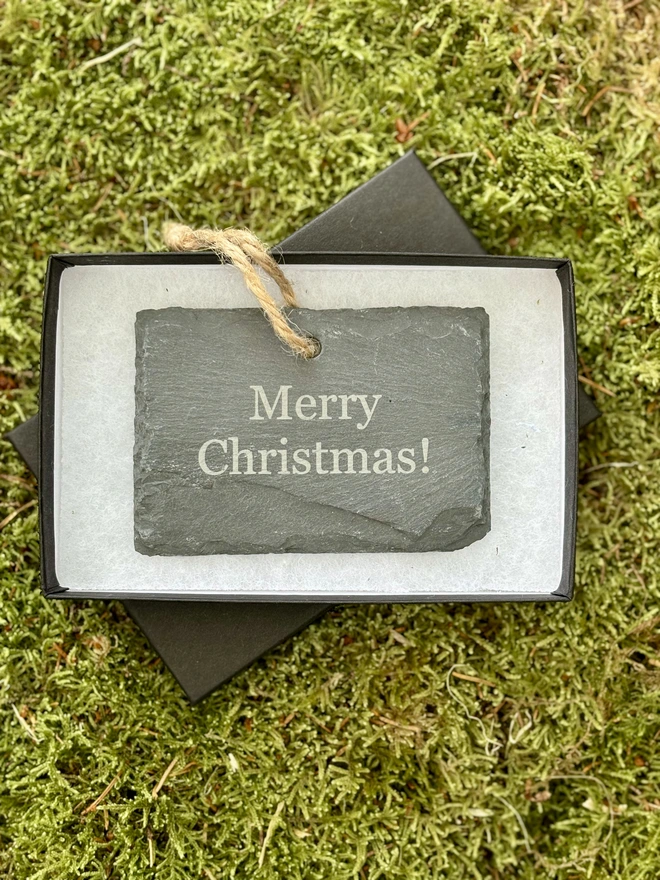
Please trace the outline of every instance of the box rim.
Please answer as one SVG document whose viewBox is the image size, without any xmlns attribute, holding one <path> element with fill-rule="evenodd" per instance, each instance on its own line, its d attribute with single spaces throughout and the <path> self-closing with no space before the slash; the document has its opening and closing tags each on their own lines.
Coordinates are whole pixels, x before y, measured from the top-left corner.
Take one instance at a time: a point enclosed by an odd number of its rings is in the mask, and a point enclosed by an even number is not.
<svg viewBox="0 0 660 880">
<path fill-rule="evenodd" d="M 573 596 L 576 540 L 578 440 L 577 413 L 577 351 L 574 280 L 571 262 L 566 258 L 497 256 L 483 255 L 328 252 L 297 252 L 284 255 L 275 249 L 272 255 L 282 264 L 422 265 L 554 269 L 561 286 L 564 341 L 564 396 L 565 418 L 564 471 L 564 541 L 562 551 L 562 572 L 558 587 L 547 594 L 427 594 L 388 596 L 388 602 L 418 603 L 423 602 L 566 601 Z M 108 265 L 216 264 L 219 258 L 212 252 L 179 253 L 155 252 L 151 253 L 78 254 L 57 254 L 49 257 L 45 283 L 42 332 L 39 423 L 41 450 L 39 481 L 39 507 L 41 575 L 42 589 L 46 597 L 175 600 L 273 602 L 273 597 L 248 594 L 216 595 L 98 592 L 76 591 L 60 585 L 55 562 L 54 516 L 55 377 L 57 328 L 61 276 L 65 269 L 77 266 Z M 358 597 L 340 595 L 327 597 L 328 602 L 365 603 L 382 601 L 382 594 L 362 594 Z M 278 595 L 277 601 L 316 603 L 326 601 L 325 593 L 286 599 Z"/>
</svg>

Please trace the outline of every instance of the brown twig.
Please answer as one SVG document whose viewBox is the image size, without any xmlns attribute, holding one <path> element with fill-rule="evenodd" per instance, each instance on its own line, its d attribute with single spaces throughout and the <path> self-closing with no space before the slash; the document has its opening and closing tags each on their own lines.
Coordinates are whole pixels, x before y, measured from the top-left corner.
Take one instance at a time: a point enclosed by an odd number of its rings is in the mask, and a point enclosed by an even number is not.
<svg viewBox="0 0 660 880">
<path fill-rule="evenodd" d="M 111 191 L 114 186 L 114 181 L 110 181 L 104 188 L 99 198 L 91 210 L 91 213 L 95 214 L 106 200 Z"/>
<path fill-rule="evenodd" d="M 441 155 L 430 163 L 427 167 L 429 171 L 446 162 L 466 158 L 477 158 L 477 153 L 473 151 L 471 152 L 465 152 Z"/>
<path fill-rule="evenodd" d="M 418 726 L 408 725 L 402 724 L 382 715 L 375 713 L 376 717 L 381 723 L 413 733 L 422 733 L 422 729 Z"/>
<path fill-rule="evenodd" d="M 152 798 L 156 798 L 158 794 L 168 778 L 177 762 L 179 758 L 174 758 L 170 763 L 164 772 L 159 781 L 156 785 L 152 791 Z"/>
<path fill-rule="evenodd" d="M 29 489 L 34 490 L 35 487 L 33 483 L 31 483 L 23 478 L 15 475 L 7 474 L 0 474 L 0 479 L 4 480 L 8 482 L 15 483 Z"/>
<path fill-rule="evenodd" d="M 3 519 L 0 523 L 0 532 L 11 522 L 18 516 L 27 509 L 37 504 L 37 499 L 33 499 L 28 502 L 17 509 Z"/>
<path fill-rule="evenodd" d="M 94 802 L 84 809 L 81 814 L 81 818 L 90 812 L 94 811 L 115 786 L 119 780 L 119 775 L 116 775 Z"/>
<path fill-rule="evenodd" d="M 586 118 L 598 100 L 608 92 L 626 93 L 628 94 L 632 93 L 632 89 L 610 85 L 608 85 L 601 88 L 588 103 L 581 113 Z"/>
<path fill-rule="evenodd" d="M 633 462 L 615 462 L 603 463 L 586 468 L 582 473 L 586 474 L 603 469 L 616 468 L 614 469 L 622 468 L 637 467 L 641 462 L 635 461 Z"/>
<path fill-rule="evenodd" d="M 278 804 L 274 814 L 269 823 L 260 852 L 258 863 L 260 869 L 263 865 L 267 848 L 267 847 L 278 823 L 279 817 L 285 805 L 284 800 Z"/>
<path fill-rule="evenodd" d="M 12 702 L 12 708 L 19 722 L 25 731 L 35 743 L 41 742 L 32 729 L 28 724 L 26 720 L 21 716 L 19 711 L 16 706 Z"/>
<path fill-rule="evenodd" d="M 453 677 L 463 680 L 469 681 L 474 683 L 483 684 L 492 687 L 499 687 L 496 683 L 474 676 L 467 674 L 460 673 L 454 670 L 452 673 Z"/>
<path fill-rule="evenodd" d="M 542 81 L 538 90 L 533 106 L 531 116 L 532 120 L 536 119 L 541 100 L 544 93 L 546 84 L 545 81 Z"/>
<path fill-rule="evenodd" d="M 141 46 L 142 42 L 142 37 L 137 37 L 100 56 L 97 56 L 82 63 L 78 68 L 81 72 L 95 66 L 100 65 L 127 51 L 133 47 Z"/>
<path fill-rule="evenodd" d="M 616 397 L 615 393 L 605 387 L 583 375 L 578 376 L 579 381 L 593 388 L 602 392 L 611 397 Z"/>
</svg>

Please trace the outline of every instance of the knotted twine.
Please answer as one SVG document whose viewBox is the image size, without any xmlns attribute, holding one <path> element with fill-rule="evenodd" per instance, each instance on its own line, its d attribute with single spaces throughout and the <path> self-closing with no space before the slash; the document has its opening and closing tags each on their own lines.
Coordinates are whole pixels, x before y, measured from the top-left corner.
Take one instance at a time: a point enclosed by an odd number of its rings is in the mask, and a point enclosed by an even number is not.
<svg viewBox="0 0 660 880">
<path fill-rule="evenodd" d="M 181 223 L 168 223 L 163 228 L 164 241 L 171 250 L 184 251 L 212 250 L 222 262 L 229 261 L 241 272 L 247 287 L 254 294 L 277 336 L 297 355 L 307 358 L 314 358 L 320 352 L 320 344 L 314 337 L 307 336 L 295 329 L 281 308 L 267 290 L 258 269 L 260 269 L 277 284 L 286 305 L 293 308 L 297 307 L 295 291 L 278 264 L 268 252 L 264 244 L 250 230 L 233 228 L 221 229 L 194 229 Z"/>
</svg>

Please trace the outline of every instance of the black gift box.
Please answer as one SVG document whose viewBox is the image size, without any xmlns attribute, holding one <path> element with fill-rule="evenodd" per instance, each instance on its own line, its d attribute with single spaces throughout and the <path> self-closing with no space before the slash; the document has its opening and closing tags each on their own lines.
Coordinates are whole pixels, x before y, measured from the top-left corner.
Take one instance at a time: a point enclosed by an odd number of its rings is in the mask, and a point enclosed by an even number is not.
<svg viewBox="0 0 660 880">
<path fill-rule="evenodd" d="M 324 351 L 318 361 L 297 360 L 277 341 L 233 267 L 220 266 L 214 253 L 68 255 L 50 257 L 42 329 L 39 504 L 42 590 L 48 598 L 327 602 L 552 601 L 572 597 L 577 473 L 577 368 L 573 274 L 569 260 L 478 255 L 321 254 L 287 253 L 287 270 L 305 292 L 304 326 L 321 339 Z M 357 471 L 350 439 L 369 410 L 367 394 L 327 394 L 353 387 L 373 391 L 374 371 L 385 405 L 373 446 L 361 437 Z M 322 449 L 329 429 L 298 406 L 317 407 L 316 396 L 342 404 L 323 416 L 338 427 L 334 449 Z M 303 426 L 291 457 L 279 456 L 283 419 Z M 254 453 L 235 436 L 241 419 L 259 421 Z M 286 463 L 316 447 L 309 483 Z M 272 417 L 271 449 L 262 450 L 258 471 L 252 463 Z M 224 419 L 226 440 L 208 439 L 208 426 Z M 208 468 L 206 439 L 224 448 Z M 146 345 L 159 362 L 147 375 L 142 350 Z M 146 316 L 152 337 L 145 343 L 143 327 L 135 331 L 138 316 Z M 299 395 L 291 416 L 285 395 L 297 384 Z M 426 467 L 421 435 L 437 452 Z M 271 403 L 261 383 L 274 376 Z M 273 454 L 279 459 L 271 472 L 263 462 Z M 344 336 L 337 320 L 351 321 Z M 358 418 L 347 411 L 353 396 Z"/>
<path fill-rule="evenodd" d="M 307 251 L 347 251 L 416 253 L 451 252 L 483 254 L 483 250 L 414 154 L 410 153 L 282 243 L 280 250 L 286 255 Z M 160 603 L 151 601 L 129 600 L 124 604 L 178 679 L 191 700 L 195 702 L 279 642 L 303 628 L 330 606 L 321 603 L 293 605 L 289 604 L 181 602 Z M 35 470 L 36 440 L 36 418 L 12 432 L 10 439 Z M 597 412 L 589 397 L 583 394 L 581 398 L 580 424 L 586 424 Z M 590 413 L 584 405 L 593 407 Z"/>
</svg>

